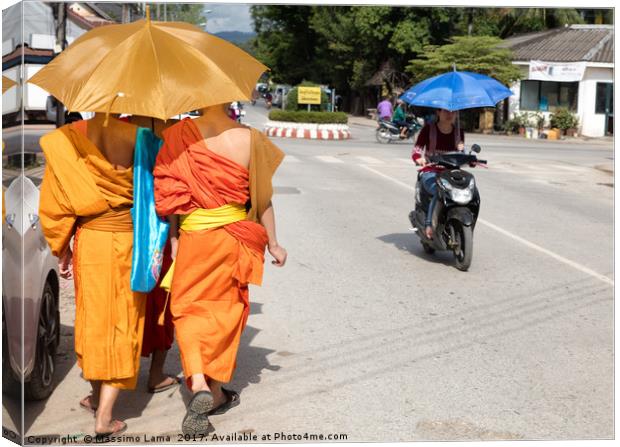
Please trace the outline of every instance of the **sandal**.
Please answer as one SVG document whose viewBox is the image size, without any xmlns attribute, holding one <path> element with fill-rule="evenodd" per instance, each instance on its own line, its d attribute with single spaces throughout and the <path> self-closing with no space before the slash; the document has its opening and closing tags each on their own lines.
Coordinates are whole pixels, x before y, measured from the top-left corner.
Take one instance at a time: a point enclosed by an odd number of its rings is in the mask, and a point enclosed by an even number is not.
<svg viewBox="0 0 620 447">
<path fill-rule="evenodd" d="M 213 397 L 211 392 L 207 391 L 200 391 L 195 393 L 189 403 L 187 411 L 182 423 L 182 433 L 186 435 L 205 435 L 209 433 L 213 427 L 210 423 L 208 417 L 208 413 L 213 409 Z"/>
<path fill-rule="evenodd" d="M 94 406 L 93 407 L 91 402 L 92 398 L 92 393 L 84 398 L 79 402 L 79 406 L 83 409 L 94 415 L 95 415 L 97 409 L 98 408 Z"/>
<path fill-rule="evenodd" d="M 148 387 L 148 392 L 151 393 L 159 393 L 167 390 L 172 388 L 181 383 L 181 379 L 177 377 L 173 376 L 165 376 L 169 379 L 173 379 L 172 383 L 168 383 L 168 384 L 162 386 Z"/>
<path fill-rule="evenodd" d="M 240 404 L 240 398 L 239 394 L 235 391 L 226 389 L 222 387 L 222 391 L 226 396 L 226 401 L 208 412 L 208 415 L 218 415 L 223 414 L 230 409 Z"/>
<path fill-rule="evenodd" d="M 117 420 L 113 420 L 111 425 L 115 428 L 112 431 L 108 432 L 95 432 L 95 435 L 96 439 L 100 440 L 102 438 L 109 437 L 109 436 L 121 434 L 127 430 L 127 424 L 121 421 Z"/>
</svg>

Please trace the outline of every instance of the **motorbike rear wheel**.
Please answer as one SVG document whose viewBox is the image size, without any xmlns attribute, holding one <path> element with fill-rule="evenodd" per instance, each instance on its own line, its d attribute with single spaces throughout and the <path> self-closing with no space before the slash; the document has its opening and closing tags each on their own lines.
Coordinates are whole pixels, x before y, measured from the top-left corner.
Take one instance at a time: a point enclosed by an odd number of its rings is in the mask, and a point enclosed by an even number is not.
<svg viewBox="0 0 620 447">
<path fill-rule="evenodd" d="M 471 226 L 465 226 L 457 221 L 453 221 L 452 225 L 454 229 L 456 247 L 455 247 L 454 252 L 456 268 L 462 271 L 467 271 L 471 264 L 473 252 L 473 232 Z"/>
<path fill-rule="evenodd" d="M 391 140 L 388 129 L 387 129 L 383 127 L 382 128 L 378 128 L 376 131 L 376 138 L 378 142 L 382 144 L 386 144 L 391 142 Z"/>
</svg>

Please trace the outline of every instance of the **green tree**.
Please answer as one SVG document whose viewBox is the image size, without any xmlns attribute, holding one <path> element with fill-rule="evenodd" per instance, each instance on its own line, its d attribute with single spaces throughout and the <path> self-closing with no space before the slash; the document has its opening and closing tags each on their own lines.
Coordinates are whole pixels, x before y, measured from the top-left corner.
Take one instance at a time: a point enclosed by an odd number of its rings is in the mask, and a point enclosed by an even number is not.
<svg viewBox="0 0 620 447">
<path fill-rule="evenodd" d="M 455 36 L 452 43 L 441 46 L 428 46 L 420 57 L 410 61 L 407 70 L 412 76 L 414 82 L 418 82 L 427 78 L 452 70 L 454 63 L 458 71 L 469 71 L 487 75 L 496 79 L 505 85 L 509 85 L 521 78 L 521 73 L 519 68 L 511 63 L 511 51 L 497 46 L 502 42 L 500 38 L 489 36 Z"/>
<path fill-rule="evenodd" d="M 296 84 L 305 79 L 315 79 L 316 63 L 315 65 L 316 35 L 309 25 L 314 7 L 304 6 L 272 6 L 254 5 L 250 10 L 257 36 L 254 42 L 256 56 L 272 70 L 274 81 L 292 84 Z"/>
<path fill-rule="evenodd" d="M 584 23 L 583 19 L 578 10 L 569 8 L 560 8 L 556 9 L 542 8 L 502 8 L 492 12 L 493 16 L 499 26 L 497 35 L 502 38 L 506 38 L 516 34 L 540 31 L 560 27 L 567 25 Z"/>
</svg>

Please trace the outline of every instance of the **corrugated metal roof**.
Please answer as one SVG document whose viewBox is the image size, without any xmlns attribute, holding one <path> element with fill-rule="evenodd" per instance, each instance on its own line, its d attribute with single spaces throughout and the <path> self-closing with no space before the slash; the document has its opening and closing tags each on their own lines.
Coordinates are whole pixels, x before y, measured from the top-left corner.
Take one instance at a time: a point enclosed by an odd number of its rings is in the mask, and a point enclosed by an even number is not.
<svg viewBox="0 0 620 447">
<path fill-rule="evenodd" d="M 614 44 L 613 40 L 614 32 L 613 27 L 592 25 L 575 25 L 558 29 L 548 32 L 531 34 L 529 39 L 523 36 L 505 40 L 506 46 L 513 51 L 513 60 L 527 61 L 532 60 L 541 60 L 551 62 L 571 62 L 584 61 L 613 63 Z"/>
<path fill-rule="evenodd" d="M 612 33 L 611 37 L 603 46 L 593 57 L 591 60 L 593 62 L 601 62 L 614 63 L 614 34 Z"/>
</svg>

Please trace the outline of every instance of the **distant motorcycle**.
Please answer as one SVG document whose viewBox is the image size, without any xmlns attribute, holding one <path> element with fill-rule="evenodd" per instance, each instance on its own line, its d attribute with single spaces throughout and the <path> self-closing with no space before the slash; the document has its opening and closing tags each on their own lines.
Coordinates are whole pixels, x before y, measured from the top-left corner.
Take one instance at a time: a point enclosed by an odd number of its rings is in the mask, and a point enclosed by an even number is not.
<svg viewBox="0 0 620 447">
<path fill-rule="evenodd" d="M 377 129 L 376 130 L 376 138 L 379 143 L 386 144 L 395 141 L 402 141 L 415 138 L 416 135 L 422 127 L 422 124 L 416 119 L 408 119 L 404 138 L 400 136 L 402 131 L 399 126 L 390 121 L 385 120 L 381 120 Z"/>
<path fill-rule="evenodd" d="M 475 153 L 480 153 L 480 145 L 474 144 L 469 154 L 462 152 L 450 152 L 428 157 L 433 166 L 443 168 L 438 172 L 435 180 L 437 185 L 437 203 L 433 211 L 432 221 L 433 239 L 427 239 L 425 232 L 426 214 L 431 200 L 431 196 L 422 185 L 421 174 L 430 167 L 422 168 L 419 172 L 415 192 L 415 209 L 409 213 L 409 219 L 420 240 L 425 252 L 431 254 L 438 250 L 450 250 L 454 253 L 456 268 L 463 271 L 467 271 L 471 264 L 473 251 L 473 233 L 478 216 L 480 205 L 480 198 L 476 183 L 473 175 L 460 168 L 465 165 L 472 167 L 479 165 L 486 165 L 486 161 L 478 159 Z"/>
</svg>

